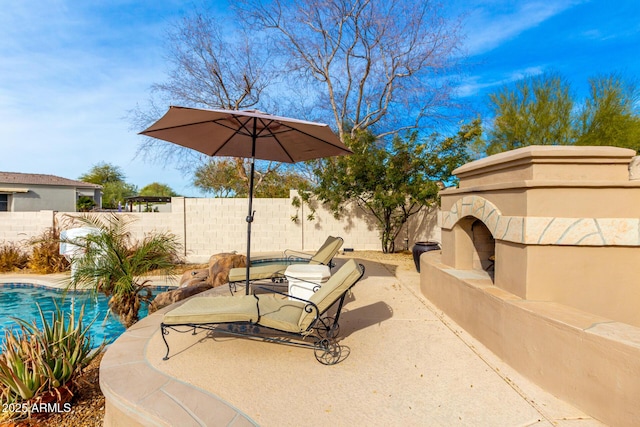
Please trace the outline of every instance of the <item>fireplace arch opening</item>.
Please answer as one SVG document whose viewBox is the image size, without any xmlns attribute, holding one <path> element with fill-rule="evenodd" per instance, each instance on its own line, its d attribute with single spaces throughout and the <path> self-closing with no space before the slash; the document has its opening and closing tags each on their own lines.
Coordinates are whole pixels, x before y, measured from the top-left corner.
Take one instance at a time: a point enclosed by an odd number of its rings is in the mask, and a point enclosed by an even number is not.
<svg viewBox="0 0 640 427">
<path fill-rule="evenodd" d="M 455 227 L 458 231 L 456 245 L 457 258 L 460 262 L 457 267 L 461 269 L 470 270 L 481 270 L 487 272 L 493 280 L 495 264 L 495 239 L 488 227 L 479 219 L 472 216 L 467 216 L 458 221 Z"/>
<path fill-rule="evenodd" d="M 477 219 L 472 223 L 471 229 L 472 239 L 474 248 L 473 257 L 473 269 L 480 269 L 486 271 L 493 272 L 495 260 L 495 240 L 489 229 L 487 227 L 481 220 Z"/>
</svg>

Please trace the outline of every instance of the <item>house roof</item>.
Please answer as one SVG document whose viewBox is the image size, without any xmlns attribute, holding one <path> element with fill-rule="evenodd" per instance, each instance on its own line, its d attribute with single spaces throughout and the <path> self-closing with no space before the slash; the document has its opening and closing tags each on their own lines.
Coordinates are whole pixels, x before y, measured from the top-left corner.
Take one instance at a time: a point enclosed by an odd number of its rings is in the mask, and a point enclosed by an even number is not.
<svg viewBox="0 0 640 427">
<path fill-rule="evenodd" d="M 18 173 L 10 172 L 0 172 L 0 184 L 36 185 L 68 186 L 75 187 L 103 188 L 99 185 L 65 178 L 52 175 L 44 174 Z"/>
</svg>

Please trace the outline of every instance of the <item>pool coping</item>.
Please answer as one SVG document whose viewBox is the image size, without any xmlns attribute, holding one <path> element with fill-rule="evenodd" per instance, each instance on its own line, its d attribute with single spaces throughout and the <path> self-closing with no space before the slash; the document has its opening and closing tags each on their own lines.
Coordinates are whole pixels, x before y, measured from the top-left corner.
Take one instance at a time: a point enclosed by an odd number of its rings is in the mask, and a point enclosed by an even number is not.
<svg viewBox="0 0 640 427">
<path fill-rule="evenodd" d="M 29 284 L 40 287 L 60 289 L 65 289 L 67 286 L 67 282 L 70 276 L 70 274 L 61 273 L 44 275 L 40 274 L 17 274 L 5 273 L 0 275 L 0 285 L 18 283 L 25 284 Z"/>
<path fill-rule="evenodd" d="M 12 273 L 2 273 L 0 276 L 0 286 L 6 284 L 28 284 L 40 287 L 59 289 L 66 289 L 69 285 L 70 273 L 37 274 L 33 273 L 16 274 Z M 178 286 L 175 280 L 168 279 L 163 276 L 143 276 L 152 282 L 152 287 L 160 287 L 177 288 Z M 93 289 L 89 286 L 84 287 L 79 287 L 73 290 L 83 291 Z"/>
<path fill-rule="evenodd" d="M 179 425 L 183 426 L 224 425 L 236 427 L 259 425 L 239 409 L 212 393 L 179 380 L 156 369 L 148 361 L 146 356 L 148 343 L 154 335 L 160 333 L 159 325 L 165 312 L 185 302 L 181 301 L 175 304 L 152 313 L 129 328 L 113 343 L 103 357 L 100 367 L 100 386 L 105 398 L 105 410 L 104 425 L 153 426 L 166 426 Z M 227 291 L 221 287 L 197 295 L 199 296 L 209 295 Z"/>
</svg>

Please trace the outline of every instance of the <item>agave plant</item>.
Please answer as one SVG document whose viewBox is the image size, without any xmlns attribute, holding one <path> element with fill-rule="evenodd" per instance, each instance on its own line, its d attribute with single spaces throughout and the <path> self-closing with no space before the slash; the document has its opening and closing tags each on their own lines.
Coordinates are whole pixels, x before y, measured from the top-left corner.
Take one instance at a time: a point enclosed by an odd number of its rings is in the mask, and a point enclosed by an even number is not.
<svg viewBox="0 0 640 427">
<path fill-rule="evenodd" d="M 104 343 L 94 350 L 89 331 L 92 322 L 85 326 L 83 323 L 84 305 L 76 317 L 73 309 L 66 315 L 56 303 L 49 322 L 38 304 L 41 328 L 34 319 L 31 323 L 21 319 L 13 318 L 20 328 L 5 330 L 5 340 L 0 353 L 0 401 L 4 407 L 12 407 L 11 403 L 36 403 L 46 394 L 54 397 L 58 401 L 62 401 L 62 394 L 70 395 L 74 386 L 74 381 L 84 368 L 104 348 Z M 8 416 L 19 417 L 26 413 L 15 413 Z"/>
<path fill-rule="evenodd" d="M 180 245 L 174 235 L 167 233 L 156 233 L 145 236 L 141 241 L 134 241 L 128 227 L 133 220 L 130 216 L 112 213 L 107 215 L 85 214 L 75 219 L 83 226 L 93 228 L 96 232 L 70 242 L 84 249 L 84 256 L 74 260 L 75 268 L 71 280 L 72 287 L 90 287 L 105 294 L 109 298 L 109 307 L 127 328 L 138 320 L 141 303 L 149 303 L 152 297 L 149 282 L 144 276 L 158 269 L 168 276 L 172 273 L 179 258 Z"/>
</svg>

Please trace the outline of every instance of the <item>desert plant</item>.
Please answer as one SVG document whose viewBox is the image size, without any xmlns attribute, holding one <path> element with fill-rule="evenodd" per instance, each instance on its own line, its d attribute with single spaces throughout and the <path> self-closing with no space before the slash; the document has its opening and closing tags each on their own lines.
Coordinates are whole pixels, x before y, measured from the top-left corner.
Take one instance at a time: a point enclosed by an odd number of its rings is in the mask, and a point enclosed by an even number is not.
<svg viewBox="0 0 640 427">
<path fill-rule="evenodd" d="M 83 226 L 93 228 L 96 232 L 75 240 L 72 243 L 82 248 L 85 255 L 74 260 L 75 271 L 71 278 L 71 286 L 89 286 L 109 297 L 109 307 L 127 328 L 138 320 L 141 303 L 149 303 L 152 297 L 149 281 L 143 277 L 154 270 L 160 270 L 167 276 L 172 274 L 179 259 L 178 255 L 180 246 L 175 236 L 168 233 L 158 233 L 150 234 L 140 241 L 134 241 L 129 230 L 129 225 L 132 220 L 130 216 L 113 213 L 106 215 L 85 214 L 75 219 Z"/>
<path fill-rule="evenodd" d="M 28 266 L 36 273 L 45 274 L 63 272 L 69 269 L 69 261 L 59 252 L 60 236 L 57 227 L 53 227 L 46 230 L 40 235 L 33 238 L 29 242 L 33 247 L 29 260 Z"/>
<path fill-rule="evenodd" d="M 0 246 L 0 272 L 8 272 L 23 269 L 28 266 L 29 256 L 17 243 L 8 242 Z"/>
<path fill-rule="evenodd" d="M 28 415 L 31 405 L 43 402 L 47 397 L 55 399 L 57 403 L 64 403 L 65 398 L 71 397 L 76 386 L 75 381 L 82 370 L 103 348 L 104 342 L 97 349 L 92 349 L 92 342 L 89 332 L 90 325 L 83 325 L 84 305 L 76 317 L 73 309 L 66 315 L 57 304 L 49 321 L 38 304 L 40 328 L 35 320 L 29 322 L 13 317 L 20 329 L 7 329 L 0 357 L 0 402 L 3 408 L 14 408 L 19 409 L 3 416 L 11 418 L 18 418 Z"/>
</svg>

